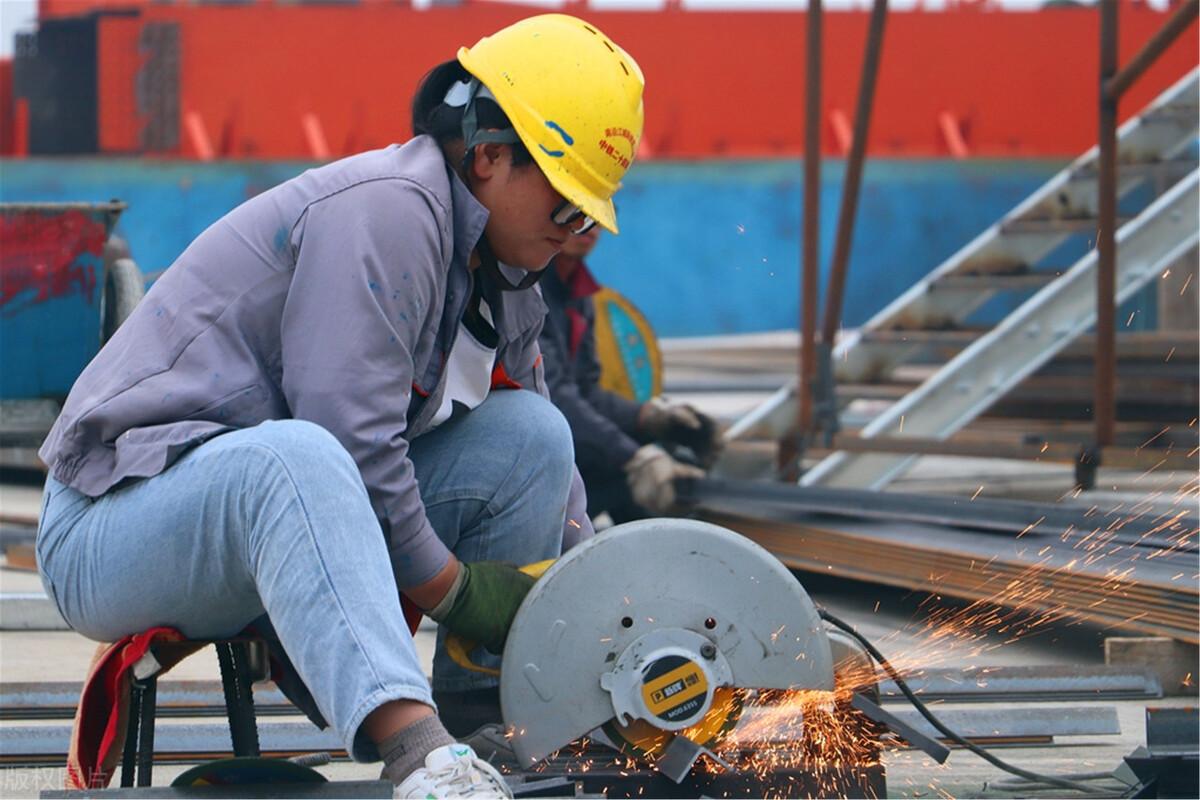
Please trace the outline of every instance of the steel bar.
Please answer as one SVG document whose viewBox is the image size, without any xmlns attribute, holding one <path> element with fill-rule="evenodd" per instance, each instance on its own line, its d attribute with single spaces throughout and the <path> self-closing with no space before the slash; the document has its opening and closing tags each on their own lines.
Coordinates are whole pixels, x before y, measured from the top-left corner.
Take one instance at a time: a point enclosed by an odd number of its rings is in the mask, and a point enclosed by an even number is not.
<svg viewBox="0 0 1200 800">
<path fill-rule="evenodd" d="M 930 756 L 939 764 L 943 764 L 949 756 L 950 750 L 936 739 L 913 727 L 904 719 L 884 709 L 863 695 L 856 692 L 852 698 L 851 706 L 872 720 L 884 726 L 915 748 L 920 750 Z"/>
<path fill-rule="evenodd" d="M 935 709 L 934 714 L 949 728 L 967 739 L 972 740 L 1089 735 L 1116 735 L 1121 732 L 1116 708 L 1111 706 L 1045 707 L 1016 707 L 1006 704 L 998 708 L 984 707 L 965 709 Z M 901 710 L 890 713 L 918 734 L 933 739 L 944 739 L 941 733 L 914 710 Z"/>
<path fill-rule="evenodd" d="M 939 700 L 957 702 L 1001 702 L 1024 701 L 1153 699 L 1163 695 L 1160 680 L 1149 671 L 1103 665 L 1038 666 L 1022 666 L 923 669 L 903 676 L 910 689 L 925 701 Z M 882 702 L 909 702 L 892 680 L 888 679 L 878 684 Z"/>
<path fill-rule="evenodd" d="M 861 74 L 852 144 L 845 173 L 834 253 L 825 294 L 822 335 L 822 341 L 832 348 L 840 327 L 845 284 L 855 222 L 865 154 L 887 16 L 887 0 L 874 0 Z"/>
<path fill-rule="evenodd" d="M 1124 93 L 1145 71 L 1195 20 L 1200 9 L 1200 0 L 1188 0 L 1177 8 L 1174 14 L 1154 36 L 1144 44 L 1141 50 L 1102 87 L 1108 98 L 1115 102 L 1119 100 Z"/>
<path fill-rule="evenodd" d="M 166 724 L 159 722 L 155 727 L 154 762 L 188 760 L 195 757 L 207 758 L 232 755 L 228 726 L 222 723 Z M 71 725 L 41 725 L 31 726 L 7 725 L 0 728 L 0 764 L 8 765 L 62 761 L 66 755 L 71 733 Z M 260 722 L 259 731 L 263 756 L 279 757 L 321 751 L 329 752 L 335 758 L 346 758 L 344 744 L 336 733 L 330 729 L 320 730 L 308 722 L 272 722 Z"/>
<path fill-rule="evenodd" d="M 506 775 L 505 778 L 509 785 L 515 800 L 523 798 L 569 798 L 577 796 L 577 787 L 575 782 L 560 778 L 528 779 L 524 776 Z"/>
<path fill-rule="evenodd" d="M 78 682 L 2 682 L 0 686 L 0 720 L 27 719 L 70 719 L 74 716 L 82 685 Z M 222 686 L 219 681 L 160 681 L 157 690 L 157 718 L 220 716 L 225 717 L 227 713 Z M 272 685 L 255 687 L 255 713 L 259 716 L 300 715 L 300 711 L 287 700 L 281 692 Z"/>
<path fill-rule="evenodd" d="M 51 631 L 69 630 L 69 627 L 52 600 L 42 592 L 0 592 L 0 630 Z"/>
<path fill-rule="evenodd" d="M 1106 85 L 1117 70 L 1118 0 L 1100 0 L 1099 143 L 1099 208 L 1097 238 L 1098 261 L 1096 277 L 1096 341 L 1094 395 L 1095 444 L 1098 449 L 1112 444 L 1114 435 L 1116 274 L 1116 217 L 1117 101 L 1106 93 Z"/>
<path fill-rule="evenodd" d="M 823 0 L 811 0 L 807 9 L 806 88 L 802 264 L 801 297 L 801 342 L 797 390 L 799 403 L 793 428 L 780 447 L 780 475 L 791 480 L 798 478 L 801 448 L 811 426 L 813 411 L 813 382 L 816 375 L 816 343 L 819 254 L 818 250 L 820 218 L 819 212 L 821 160 L 821 74 L 823 27 Z"/>
</svg>

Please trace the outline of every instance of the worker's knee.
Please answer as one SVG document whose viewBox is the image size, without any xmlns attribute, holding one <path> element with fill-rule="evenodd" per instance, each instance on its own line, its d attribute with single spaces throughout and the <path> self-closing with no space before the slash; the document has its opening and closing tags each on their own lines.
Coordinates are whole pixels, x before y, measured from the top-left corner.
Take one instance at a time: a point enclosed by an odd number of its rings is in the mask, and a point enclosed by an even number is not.
<svg viewBox="0 0 1200 800">
<path fill-rule="evenodd" d="M 249 494 L 286 492 L 307 495 L 317 492 L 326 495 L 349 497 L 359 495 L 366 497 L 361 477 L 353 458 L 333 435 L 319 425 L 307 421 L 287 419 L 265 422 L 253 428 L 230 434 L 226 447 L 229 452 L 223 455 L 235 465 L 241 461 Z"/>
<path fill-rule="evenodd" d="M 510 450 L 519 455 L 522 463 L 533 466 L 548 477 L 561 478 L 569 486 L 574 457 L 570 427 L 561 412 L 550 402 L 539 395 L 528 391 L 495 393 L 489 400 L 500 406 Z"/>
</svg>

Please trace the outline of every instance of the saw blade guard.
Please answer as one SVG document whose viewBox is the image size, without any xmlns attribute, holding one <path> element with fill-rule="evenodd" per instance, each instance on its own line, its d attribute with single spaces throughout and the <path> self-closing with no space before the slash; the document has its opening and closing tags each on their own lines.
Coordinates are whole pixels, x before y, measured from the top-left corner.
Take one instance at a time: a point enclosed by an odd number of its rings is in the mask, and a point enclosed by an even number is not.
<svg viewBox="0 0 1200 800">
<path fill-rule="evenodd" d="M 519 763 L 529 766 L 611 720 L 642 721 L 662 731 L 680 731 L 704 718 L 722 687 L 833 690 L 834 680 L 830 644 L 815 607 L 797 579 L 771 554 L 747 538 L 719 526 L 693 520 L 655 519 L 625 524 L 600 533 L 561 557 L 532 588 L 515 617 L 504 651 L 500 680 L 501 705 Z"/>
</svg>

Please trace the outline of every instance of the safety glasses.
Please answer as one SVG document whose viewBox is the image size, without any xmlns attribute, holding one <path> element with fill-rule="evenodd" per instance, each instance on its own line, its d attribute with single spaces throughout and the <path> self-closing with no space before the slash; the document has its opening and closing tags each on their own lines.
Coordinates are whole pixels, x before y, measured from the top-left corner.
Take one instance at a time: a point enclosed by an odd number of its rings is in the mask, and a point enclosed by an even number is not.
<svg viewBox="0 0 1200 800">
<path fill-rule="evenodd" d="M 565 200 L 556 207 L 550 216 L 551 220 L 557 225 L 568 226 L 571 233 L 575 235 L 581 235 L 587 232 L 596 224 L 595 220 L 585 215 L 580 207 Z"/>
</svg>

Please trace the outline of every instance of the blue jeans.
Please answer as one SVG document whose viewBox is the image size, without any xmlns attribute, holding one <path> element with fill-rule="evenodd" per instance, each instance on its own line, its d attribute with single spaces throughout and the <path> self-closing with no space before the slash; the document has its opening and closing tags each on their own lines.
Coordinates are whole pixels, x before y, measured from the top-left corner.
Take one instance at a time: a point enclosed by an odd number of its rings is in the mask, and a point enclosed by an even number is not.
<svg viewBox="0 0 1200 800">
<path fill-rule="evenodd" d="M 164 472 L 92 499 L 52 479 L 47 480 L 36 553 L 44 587 L 70 625 L 84 636 L 106 642 L 159 625 L 175 627 L 192 639 L 231 636 L 265 613 L 320 709 L 356 760 L 375 760 L 379 754 L 359 729 L 366 715 L 386 701 L 405 699 L 434 704 L 403 618 L 387 550 L 356 464 L 335 438 L 321 427 L 304 421 L 280 420 L 221 435 L 191 450 Z M 489 558 L 525 562 L 553 556 L 559 551 L 573 454 L 566 422 L 548 402 L 528 391 L 496 392 L 470 414 L 414 441 L 411 453 L 435 530 L 462 560 Z M 452 689 L 482 686 L 473 675 L 450 670 L 439 652 L 441 686 Z"/>
</svg>

